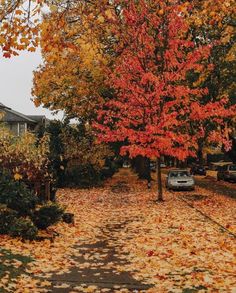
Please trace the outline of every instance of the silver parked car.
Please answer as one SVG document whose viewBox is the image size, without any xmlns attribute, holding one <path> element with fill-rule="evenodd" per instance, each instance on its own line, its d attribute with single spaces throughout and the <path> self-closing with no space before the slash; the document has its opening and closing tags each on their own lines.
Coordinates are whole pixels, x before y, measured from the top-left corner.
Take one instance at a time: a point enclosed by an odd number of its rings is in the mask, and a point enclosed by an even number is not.
<svg viewBox="0 0 236 293">
<path fill-rule="evenodd" d="M 195 182 L 193 176 L 188 172 L 190 171 L 186 170 L 179 169 L 177 170 L 173 170 L 169 171 L 166 182 L 166 185 L 167 189 L 176 190 L 194 190 L 195 186 Z"/>
<path fill-rule="evenodd" d="M 123 164 L 123 168 L 130 168 L 131 166 L 131 164 L 127 161 L 126 160 Z"/>
<path fill-rule="evenodd" d="M 223 166 L 222 166 L 218 168 L 217 177 L 218 182 L 220 180 L 231 181 L 236 182 L 236 165 L 234 164 L 228 164 Z"/>
</svg>

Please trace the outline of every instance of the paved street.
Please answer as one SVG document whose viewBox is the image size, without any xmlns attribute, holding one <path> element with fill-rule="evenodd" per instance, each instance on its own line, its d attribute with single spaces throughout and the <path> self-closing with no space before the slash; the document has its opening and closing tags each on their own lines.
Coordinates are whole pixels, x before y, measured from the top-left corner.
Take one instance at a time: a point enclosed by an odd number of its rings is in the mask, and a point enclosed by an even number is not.
<svg viewBox="0 0 236 293">
<path fill-rule="evenodd" d="M 222 194 L 223 195 L 229 196 L 236 199 L 236 183 L 225 182 L 223 181 L 218 181 L 214 178 L 206 178 L 199 176 L 195 176 L 196 181 L 197 185 L 211 191 Z"/>
<path fill-rule="evenodd" d="M 200 176 L 198 175 L 194 176 L 197 186 L 201 187 L 207 190 L 217 193 L 234 198 L 236 198 L 236 183 L 229 182 L 223 181 L 217 181 L 216 176 L 216 172 L 214 172 L 210 171 L 208 176 Z M 163 174 L 167 174 L 167 173 L 169 169 L 163 169 Z M 152 177 L 155 178 L 154 172 L 153 174 L 152 172 Z"/>
</svg>

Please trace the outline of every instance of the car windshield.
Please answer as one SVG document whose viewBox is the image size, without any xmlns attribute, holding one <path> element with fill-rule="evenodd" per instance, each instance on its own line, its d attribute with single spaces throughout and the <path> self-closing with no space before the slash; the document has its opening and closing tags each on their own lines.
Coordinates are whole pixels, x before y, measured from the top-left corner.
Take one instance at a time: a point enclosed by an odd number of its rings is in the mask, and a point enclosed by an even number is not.
<svg viewBox="0 0 236 293">
<path fill-rule="evenodd" d="M 175 171 L 170 173 L 170 177 L 174 178 L 179 177 L 189 177 L 189 175 L 188 171 Z"/>
<path fill-rule="evenodd" d="M 231 165 L 229 168 L 230 171 L 236 171 L 236 165 Z"/>
</svg>

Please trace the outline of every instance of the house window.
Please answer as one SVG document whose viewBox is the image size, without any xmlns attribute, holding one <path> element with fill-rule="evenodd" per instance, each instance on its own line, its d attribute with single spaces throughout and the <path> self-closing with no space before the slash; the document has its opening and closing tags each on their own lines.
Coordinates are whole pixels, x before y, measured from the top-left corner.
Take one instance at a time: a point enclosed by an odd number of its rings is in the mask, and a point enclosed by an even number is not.
<svg viewBox="0 0 236 293">
<path fill-rule="evenodd" d="M 13 123 L 9 125 L 11 131 L 14 135 L 18 135 L 18 123 Z"/>
<path fill-rule="evenodd" d="M 27 129 L 27 124 L 25 123 L 19 123 L 19 135 L 21 135 L 25 133 Z"/>
</svg>

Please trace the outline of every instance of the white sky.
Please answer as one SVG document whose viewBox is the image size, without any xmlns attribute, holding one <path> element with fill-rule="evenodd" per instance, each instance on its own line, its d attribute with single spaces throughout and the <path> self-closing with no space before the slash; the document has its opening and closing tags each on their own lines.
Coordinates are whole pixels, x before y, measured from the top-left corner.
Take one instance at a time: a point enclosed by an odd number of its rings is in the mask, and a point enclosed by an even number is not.
<svg viewBox="0 0 236 293">
<path fill-rule="evenodd" d="M 33 115 L 45 115 L 49 118 L 59 118 L 51 115 L 50 111 L 41 107 L 40 108 L 36 108 L 31 100 L 31 92 L 33 76 L 33 72 L 42 61 L 39 49 L 36 53 L 24 52 L 20 52 L 20 56 L 9 58 L 11 59 L 6 59 L 0 56 L 0 102 L 9 107 L 24 114 Z"/>
</svg>

